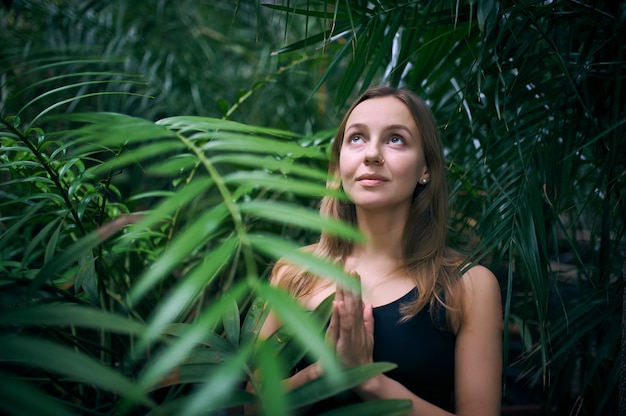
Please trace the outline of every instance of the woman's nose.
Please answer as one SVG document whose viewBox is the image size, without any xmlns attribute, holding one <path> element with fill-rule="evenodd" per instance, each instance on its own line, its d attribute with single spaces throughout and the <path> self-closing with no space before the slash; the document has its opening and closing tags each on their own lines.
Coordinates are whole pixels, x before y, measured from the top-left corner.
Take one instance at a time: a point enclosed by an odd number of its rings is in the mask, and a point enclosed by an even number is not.
<svg viewBox="0 0 626 416">
<path fill-rule="evenodd" d="M 381 154 L 377 147 L 373 146 L 370 146 L 365 154 L 364 161 L 365 165 L 368 165 L 372 164 L 377 165 L 381 165 L 384 163 L 384 159 Z"/>
</svg>

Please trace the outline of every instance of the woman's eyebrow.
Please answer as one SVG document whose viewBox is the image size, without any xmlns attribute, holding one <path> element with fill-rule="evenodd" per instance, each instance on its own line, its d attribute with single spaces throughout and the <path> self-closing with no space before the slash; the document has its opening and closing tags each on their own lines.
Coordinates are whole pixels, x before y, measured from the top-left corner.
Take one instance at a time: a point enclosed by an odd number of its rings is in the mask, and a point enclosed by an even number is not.
<svg viewBox="0 0 626 416">
<path fill-rule="evenodd" d="M 366 124 L 360 123 L 355 123 L 346 127 L 345 131 L 347 131 L 351 129 L 363 130 L 367 130 L 368 128 Z"/>
<path fill-rule="evenodd" d="M 402 124 L 395 124 L 386 127 L 385 130 L 403 130 L 410 134 L 411 135 L 413 134 L 410 129 L 406 126 Z"/>
</svg>

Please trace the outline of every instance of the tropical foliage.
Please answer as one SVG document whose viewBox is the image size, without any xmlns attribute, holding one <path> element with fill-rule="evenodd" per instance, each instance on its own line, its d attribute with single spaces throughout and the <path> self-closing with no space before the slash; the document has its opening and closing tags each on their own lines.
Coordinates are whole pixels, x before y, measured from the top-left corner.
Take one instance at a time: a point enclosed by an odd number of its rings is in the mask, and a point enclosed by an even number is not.
<svg viewBox="0 0 626 416">
<path fill-rule="evenodd" d="M 449 164 L 453 210 L 451 243 L 466 249 L 499 274 L 505 306 L 507 368 L 504 404 L 540 403 L 545 413 L 608 414 L 617 411 L 620 323 L 626 252 L 624 186 L 625 173 L 624 6 L 614 2 L 528 1 L 280 1 L 194 2 L 54 1 L 10 1 L 1 9 L 0 132 L 0 339 L 0 409 L 12 414 L 207 414 L 241 413 L 244 404 L 266 414 L 280 415 L 351 386 L 391 365 L 384 363 L 343 371 L 320 336 L 328 304 L 311 314 L 300 309 L 291 298 L 266 283 L 270 264 L 281 256 L 349 285 L 354 283 L 340 269 L 296 250 L 324 229 L 352 239 L 361 238 L 354 229 L 316 215 L 316 201 L 325 194 L 327 148 L 343 107 L 360 91 L 377 82 L 407 87 L 426 98 L 440 122 Z M 281 384 L 291 365 L 307 353 L 326 364 L 327 377 L 286 394 Z M 257 342 L 255 333 L 267 312 L 267 301 L 285 322 L 285 330 L 265 342 Z M 383 401 L 350 410 L 361 415 L 403 414 L 407 402 Z M 255 396 L 245 390 L 245 382 L 256 371 Z"/>
</svg>

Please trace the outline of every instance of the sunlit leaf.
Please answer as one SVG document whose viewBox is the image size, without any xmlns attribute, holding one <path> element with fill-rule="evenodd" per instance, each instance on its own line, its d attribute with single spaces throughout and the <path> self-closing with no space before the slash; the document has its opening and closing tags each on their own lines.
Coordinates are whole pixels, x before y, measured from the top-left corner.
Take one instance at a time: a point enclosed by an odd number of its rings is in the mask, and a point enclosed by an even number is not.
<svg viewBox="0 0 626 416">
<path fill-rule="evenodd" d="M 351 240 L 364 241 L 364 237 L 358 232 L 356 228 L 340 221 L 321 217 L 318 212 L 307 209 L 303 207 L 285 203 L 275 202 L 253 201 L 240 204 L 239 206 L 242 213 L 252 214 L 272 221 L 291 224 L 296 226 L 324 232 Z"/>
</svg>

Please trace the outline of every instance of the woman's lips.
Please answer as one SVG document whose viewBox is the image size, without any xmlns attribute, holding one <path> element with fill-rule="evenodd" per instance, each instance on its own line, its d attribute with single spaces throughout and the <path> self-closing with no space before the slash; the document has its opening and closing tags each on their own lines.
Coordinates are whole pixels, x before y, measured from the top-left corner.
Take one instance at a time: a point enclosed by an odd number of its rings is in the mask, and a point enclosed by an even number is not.
<svg viewBox="0 0 626 416">
<path fill-rule="evenodd" d="M 385 177 L 381 175 L 375 174 L 365 174 L 358 177 L 357 176 L 357 181 L 360 185 L 365 186 L 375 186 L 380 185 L 388 181 L 389 180 Z"/>
</svg>

